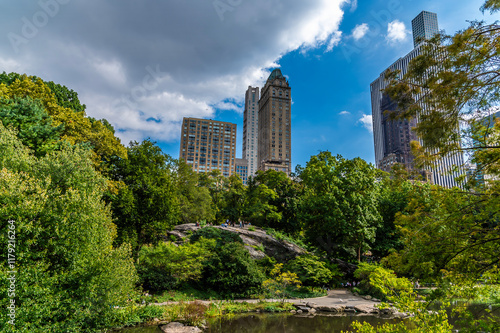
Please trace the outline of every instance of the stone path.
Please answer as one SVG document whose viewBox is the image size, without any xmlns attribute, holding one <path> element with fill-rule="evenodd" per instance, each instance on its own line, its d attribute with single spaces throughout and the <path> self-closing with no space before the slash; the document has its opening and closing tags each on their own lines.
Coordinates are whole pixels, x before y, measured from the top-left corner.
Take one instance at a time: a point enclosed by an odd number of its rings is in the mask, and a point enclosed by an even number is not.
<svg viewBox="0 0 500 333">
<path fill-rule="evenodd" d="M 374 306 L 379 303 L 371 300 L 367 300 L 361 297 L 353 295 L 348 289 L 335 289 L 329 291 L 327 296 L 313 298 L 297 299 L 287 299 L 286 302 L 292 303 L 298 306 L 313 307 L 319 311 L 334 312 L 350 312 L 346 310 L 355 310 L 351 312 L 357 312 L 372 313 L 378 309 Z M 241 299 L 234 302 L 239 302 L 256 303 L 260 301 L 256 299 Z M 178 302 L 173 302 L 153 303 L 156 305 L 166 305 L 179 303 Z M 214 299 L 214 301 L 200 301 L 201 303 L 209 305 L 212 302 L 221 302 Z M 276 299 L 267 299 L 264 301 L 280 301 Z"/>
</svg>

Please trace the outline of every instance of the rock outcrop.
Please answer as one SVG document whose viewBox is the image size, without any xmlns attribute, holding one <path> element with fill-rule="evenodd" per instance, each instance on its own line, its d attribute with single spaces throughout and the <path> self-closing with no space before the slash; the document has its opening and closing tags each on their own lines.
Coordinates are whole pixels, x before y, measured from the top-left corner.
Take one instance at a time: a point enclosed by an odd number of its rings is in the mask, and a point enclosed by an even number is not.
<svg viewBox="0 0 500 333">
<path fill-rule="evenodd" d="M 307 253 L 306 250 L 294 244 L 284 240 L 279 240 L 269 235 L 262 229 L 255 227 L 255 231 L 248 230 L 248 227 L 243 228 L 235 227 L 226 227 L 216 226 L 214 227 L 234 233 L 239 234 L 251 256 L 255 259 L 261 259 L 267 255 L 275 258 L 279 261 L 287 261 L 293 259 L 298 256 Z M 193 232 L 201 228 L 193 224 L 183 224 L 175 227 L 174 230 L 167 232 L 168 236 L 173 236 L 179 240 L 186 237 L 189 232 Z M 262 247 L 264 252 L 261 251 Z"/>
</svg>

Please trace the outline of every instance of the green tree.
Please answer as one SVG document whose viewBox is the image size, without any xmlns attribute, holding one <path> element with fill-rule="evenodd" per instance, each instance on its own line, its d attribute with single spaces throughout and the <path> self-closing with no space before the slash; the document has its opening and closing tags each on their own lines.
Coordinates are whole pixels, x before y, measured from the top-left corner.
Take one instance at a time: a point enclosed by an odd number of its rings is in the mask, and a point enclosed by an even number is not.
<svg viewBox="0 0 500 333">
<path fill-rule="evenodd" d="M 301 232 L 301 224 L 297 214 L 301 192 L 301 186 L 297 181 L 289 177 L 285 173 L 272 170 L 267 170 L 266 172 L 258 171 L 254 180 L 256 184 L 264 185 L 269 189 L 275 192 L 276 196 L 270 196 L 267 204 L 275 207 L 276 217 L 267 221 L 267 226 L 287 233 L 296 235 Z M 277 218 L 280 214 L 282 218 Z M 249 185 L 249 190 L 251 186 Z"/>
<path fill-rule="evenodd" d="M 173 163 L 175 166 L 175 173 L 174 173 L 178 195 L 181 219 L 183 223 L 195 223 L 203 220 L 211 222 L 215 219 L 215 211 L 209 189 L 200 185 L 198 174 L 193 171 L 191 167 L 181 160 Z"/>
<path fill-rule="evenodd" d="M 400 214 L 404 214 L 412 196 L 412 193 L 415 189 L 414 180 L 410 180 L 411 176 L 402 165 L 396 164 L 391 172 L 390 176 L 383 178 L 380 185 L 380 194 L 378 197 L 378 209 L 382 219 L 382 223 L 376 230 L 375 241 L 373 242 L 371 251 L 375 258 L 379 260 L 387 255 L 392 251 L 402 250 L 403 244 L 400 231 L 396 228 L 395 219 Z"/>
<path fill-rule="evenodd" d="M 15 236 L 15 263 L 9 267 L 6 255 L 0 259 L 2 266 L 9 268 L 0 271 L 0 282 L 6 286 L 13 274 L 7 271 L 16 271 L 15 280 L 16 327 L 23 331 L 40 332 L 93 332 L 112 326 L 115 322 L 113 306 L 123 306 L 132 293 L 137 278 L 134 265 L 130 256 L 130 247 L 125 244 L 117 249 L 112 246 L 116 231 L 109 208 L 102 200 L 106 184 L 105 179 L 92 168 L 89 151 L 76 147 L 64 147 L 60 150 L 37 159 L 17 138 L 14 133 L 7 130 L 0 123 L 0 241 L 5 244 Z M 10 301 L 5 287 L 0 292 L 0 305 L 5 309 Z M 9 331 L 7 314 L 4 310 L 0 315 L 2 331 Z M 16 232 L 8 235 L 8 230 Z"/>
<path fill-rule="evenodd" d="M 126 148 L 123 146 L 118 138 L 114 136 L 114 131 L 107 121 L 96 120 L 85 115 L 85 106 L 80 104 L 76 93 L 63 86 L 51 83 L 46 83 L 40 78 L 33 76 L 22 75 L 15 73 L 6 74 L 4 73 L 0 75 L 0 98 L 4 98 L 11 99 L 15 97 L 22 98 L 28 97 L 34 100 L 39 100 L 46 112 L 52 119 L 52 125 L 55 127 L 62 125 L 64 130 L 61 134 L 61 139 L 73 144 L 89 144 L 93 149 L 93 160 L 96 167 L 101 171 L 108 172 L 110 167 L 108 162 L 114 157 L 126 158 Z"/>
<path fill-rule="evenodd" d="M 433 38 L 424 42 L 417 57 L 412 60 L 406 73 L 400 76 L 398 72 L 388 73 L 386 77 L 392 80 L 385 91 L 398 106 L 398 110 L 391 113 L 394 118 L 419 118 L 418 122 L 414 129 L 423 143 L 412 142 L 412 149 L 419 165 L 432 165 L 435 160 L 451 154 L 484 150 L 495 152 L 497 162 L 500 157 L 500 145 L 481 139 L 478 133 L 484 130 L 480 120 L 497 108 L 500 97 L 500 79 L 498 58 L 500 53 L 500 26 L 496 24 L 488 25 L 482 22 L 472 22 L 469 27 L 453 35 L 437 35 Z M 498 9 L 498 0 L 487 2 L 487 9 Z"/>
<path fill-rule="evenodd" d="M 115 168 L 112 175 L 113 180 L 122 182 L 125 186 L 121 187 L 116 194 L 110 193 L 108 199 L 112 204 L 114 219 L 118 227 L 118 243 L 126 242 L 131 244 L 137 252 L 143 244 L 155 244 L 160 240 L 160 236 L 163 235 L 180 221 L 179 201 L 176 196 L 177 192 L 173 175 L 170 156 L 163 153 L 157 145 L 149 140 L 145 140 L 140 144 L 136 142 L 132 143 L 128 149 L 128 159 L 119 159 L 114 162 Z"/>
<path fill-rule="evenodd" d="M 306 235 L 311 243 L 317 245 L 330 256 L 343 258 L 349 260 L 360 259 L 361 254 L 370 249 L 370 244 L 374 241 L 376 229 L 379 225 L 381 220 L 377 205 L 379 190 L 377 179 L 381 176 L 381 172 L 360 158 L 346 160 L 340 156 L 334 157 L 328 152 L 324 152 L 312 157 L 300 175 L 305 189 L 305 193 L 301 201 L 299 215 L 304 223 Z"/>
<path fill-rule="evenodd" d="M 282 218 L 282 214 L 278 212 L 278 208 L 271 203 L 278 198 L 278 196 L 275 191 L 269 188 L 264 184 L 258 184 L 254 181 L 250 180 L 247 188 L 245 214 L 244 212 L 245 220 L 261 227 L 268 227 L 272 225 L 278 225 Z"/>
<path fill-rule="evenodd" d="M 64 125 L 52 126 L 52 120 L 48 115 L 38 100 L 33 100 L 29 97 L 21 98 L 15 97 L 12 99 L 0 99 L 0 120 L 5 127 L 11 127 L 15 129 L 19 138 L 23 144 L 33 150 L 36 156 L 42 156 L 56 149 L 64 128 Z"/>
<path fill-rule="evenodd" d="M 232 175 L 227 179 L 226 186 L 226 190 L 220 194 L 221 199 L 219 202 L 219 209 L 220 215 L 223 219 L 227 219 L 232 222 L 236 222 L 242 217 L 245 207 L 245 188 L 240 178 L 236 175 Z"/>
<path fill-rule="evenodd" d="M 449 305 L 449 301 L 441 304 L 433 302 L 432 300 L 420 299 L 417 294 L 413 289 L 410 281 L 404 278 L 397 278 L 393 272 L 379 266 L 362 263 L 359 269 L 354 273 L 358 278 L 362 279 L 362 284 L 369 285 L 371 291 L 384 296 L 401 312 L 412 314 L 408 317 L 409 324 L 402 322 L 394 324 L 387 323 L 375 329 L 371 324 L 356 322 L 353 325 L 357 332 L 368 333 L 382 332 L 393 333 L 404 333 L 408 332 L 417 333 L 431 332 L 436 333 L 446 333 L 451 331 L 453 327 L 448 321 L 448 317 L 445 307 Z M 428 308 L 432 303 L 438 310 L 429 311 Z M 381 307 L 386 307 L 389 305 L 383 303 Z"/>
</svg>

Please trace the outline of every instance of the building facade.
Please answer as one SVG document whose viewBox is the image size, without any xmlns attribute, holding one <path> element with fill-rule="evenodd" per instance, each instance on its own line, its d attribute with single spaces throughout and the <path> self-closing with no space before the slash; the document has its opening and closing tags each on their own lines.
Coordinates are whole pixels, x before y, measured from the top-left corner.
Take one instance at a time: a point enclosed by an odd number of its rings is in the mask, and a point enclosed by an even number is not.
<svg viewBox="0 0 500 333">
<path fill-rule="evenodd" d="M 249 173 L 249 168 L 247 160 L 238 158 L 236 158 L 235 161 L 235 173 L 241 178 L 243 185 L 247 185 Z"/>
<path fill-rule="evenodd" d="M 231 176 L 235 170 L 236 136 L 236 124 L 226 122 L 203 119 L 191 118 L 184 118 L 182 126 L 180 150 L 179 158 L 184 160 L 196 172 L 209 172 L 213 170 L 220 170 L 223 175 L 227 177 Z"/>
<path fill-rule="evenodd" d="M 410 141 L 420 141 L 412 129 L 418 122 L 418 116 L 411 120 L 390 119 L 390 111 L 396 111 L 396 105 L 383 91 L 389 83 L 385 78 L 385 72 L 389 70 L 393 71 L 398 70 L 401 77 L 406 74 L 410 61 L 420 54 L 420 43 L 415 43 L 416 47 L 405 56 L 399 59 L 386 69 L 370 86 L 371 96 L 373 129 L 376 167 L 389 172 L 393 164 L 398 163 L 404 164 L 408 170 L 417 171 L 427 178 L 432 179 L 431 182 L 449 188 L 460 185 L 454 179 L 462 174 L 464 170 L 457 170 L 453 171 L 454 167 L 463 165 L 463 156 L 459 154 L 452 155 L 441 159 L 436 162 L 432 170 L 415 170 L 413 162 L 414 158 L 411 152 Z M 411 22 L 414 33 L 414 41 L 419 41 L 421 37 L 429 38 L 438 32 L 436 13 L 422 12 Z M 421 109 L 426 109 L 424 104 Z"/>
<path fill-rule="evenodd" d="M 439 32 L 437 14 L 431 12 L 423 11 L 415 17 L 412 21 L 412 30 L 414 46 L 416 48 L 423 40 L 432 38 L 436 34 Z"/>
<path fill-rule="evenodd" d="M 258 87 L 253 87 L 249 86 L 246 92 L 245 97 L 244 119 L 243 126 L 243 141 L 242 158 L 248 162 L 248 175 L 253 176 L 258 169 L 258 129 L 258 123 L 259 101 L 260 96 Z"/>
<path fill-rule="evenodd" d="M 258 149 L 257 156 L 259 169 L 264 171 L 271 169 L 282 171 L 289 175 L 291 172 L 291 89 L 287 80 L 282 74 L 281 69 L 274 69 L 270 75 L 261 91 L 261 97 L 259 101 L 258 124 Z"/>
</svg>

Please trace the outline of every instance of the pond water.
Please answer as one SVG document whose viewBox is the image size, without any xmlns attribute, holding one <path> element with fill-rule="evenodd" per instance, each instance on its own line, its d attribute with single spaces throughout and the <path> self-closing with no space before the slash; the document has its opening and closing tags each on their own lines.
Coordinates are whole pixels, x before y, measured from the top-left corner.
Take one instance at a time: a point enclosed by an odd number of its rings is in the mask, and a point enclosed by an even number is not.
<svg viewBox="0 0 500 333">
<path fill-rule="evenodd" d="M 216 318 L 209 321 L 208 326 L 205 332 L 214 333 L 309 333 L 338 332 L 352 330 L 352 321 L 365 321 L 377 326 L 388 322 L 393 323 L 401 321 L 401 319 L 384 318 L 371 315 L 350 315 L 346 314 L 342 315 L 325 315 L 307 316 L 283 314 L 247 314 L 243 315 L 239 315 L 229 318 Z M 162 332 L 157 326 L 152 327 L 143 327 L 123 329 L 117 332 L 124 333 L 157 333 Z"/>
</svg>

